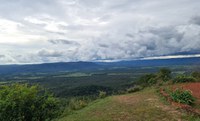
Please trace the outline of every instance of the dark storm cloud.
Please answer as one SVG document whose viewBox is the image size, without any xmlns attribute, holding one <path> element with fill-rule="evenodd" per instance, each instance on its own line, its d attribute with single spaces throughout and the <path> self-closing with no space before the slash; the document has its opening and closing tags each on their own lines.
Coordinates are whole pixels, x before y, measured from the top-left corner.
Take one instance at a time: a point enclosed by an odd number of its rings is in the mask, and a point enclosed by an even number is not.
<svg viewBox="0 0 200 121">
<path fill-rule="evenodd" d="M 99 39 L 95 40 L 98 44 L 94 46 L 104 47 L 102 48 L 98 48 L 98 51 L 93 55 L 97 57 L 95 58 L 99 58 L 104 57 L 101 59 L 106 59 L 106 57 L 110 57 L 113 59 L 119 59 L 119 57 L 128 58 L 148 57 L 155 56 L 170 54 L 177 52 L 183 52 L 188 51 L 192 52 L 195 51 L 200 50 L 200 47 L 197 45 L 200 45 L 200 42 L 198 38 L 200 38 L 200 28 L 196 28 L 192 26 L 188 23 L 188 25 L 167 26 L 163 26 L 147 27 L 140 30 L 136 33 L 130 33 L 130 30 L 128 33 L 122 34 L 118 34 L 118 35 L 113 33 L 107 34 Z M 111 40 L 116 40 L 111 42 L 108 41 Z M 192 44 L 191 40 L 193 40 Z M 112 55 L 108 55 L 111 54 L 112 52 Z"/>
<path fill-rule="evenodd" d="M 109 46 L 105 44 L 101 43 L 100 42 L 99 47 L 105 48 L 109 48 Z"/>
<path fill-rule="evenodd" d="M 163 40 L 166 41 L 171 40 L 169 39 L 174 39 L 178 42 L 179 42 L 183 39 L 184 33 L 182 33 L 178 32 L 175 28 L 171 26 L 166 26 L 168 27 L 153 28 L 149 30 L 149 32 L 154 34 L 155 35 L 159 36 L 162 40 L 161 41 Z"/>
<path fill-rule="evenodd" d="M 3 58 L 7 57 L 4 55 L 0 55 L 0 59 Z"/>
<path fill-rule="evenodd" d="M 59 39 L 55 39 L 57 40 L 49 40 L 47 41 L 53 44 L 60 44 L 73 45 L 81 45 L 75 41 L 69 40 Z"/>
<path fill-rule="evenodd" d="M 200 16 L 196 16 L 194 17 L 189 21 L 194 24 L 200 25 Z"/>
</svg>

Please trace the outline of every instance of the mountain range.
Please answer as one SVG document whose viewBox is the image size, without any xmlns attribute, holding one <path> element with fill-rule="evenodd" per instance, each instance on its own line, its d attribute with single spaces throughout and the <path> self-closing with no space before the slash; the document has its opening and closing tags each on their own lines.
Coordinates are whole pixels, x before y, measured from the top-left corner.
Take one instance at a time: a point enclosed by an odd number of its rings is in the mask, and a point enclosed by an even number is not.
<svg viewBox="0 0 200 121">
<path fill-rule="evenodd" d="M 38 64 L 18 65 L 0 65 L 0 74 L 8 74 L 27 73 L 44 73 L 53 72 L 72 71 L 92 70 L 103 69 L 105 69 L 117 67 L 137 67 L 156 66 L 163 66 L 182 65 L 200 65 L 200 58 L 198 57 L 195 57 L 191 58 L 182 58 L 164 59 L 144 60 L 130 60 L 126 61 L 110 62 L 81 62 L 83 61 L 75 62 L 66 62 L 48 63 Z"/>
</svg>

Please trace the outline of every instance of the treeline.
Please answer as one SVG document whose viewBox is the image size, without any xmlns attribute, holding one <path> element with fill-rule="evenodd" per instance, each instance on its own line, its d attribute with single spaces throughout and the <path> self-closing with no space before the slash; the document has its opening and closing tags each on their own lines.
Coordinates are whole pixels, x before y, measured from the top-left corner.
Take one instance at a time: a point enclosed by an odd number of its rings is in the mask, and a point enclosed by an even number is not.
<svg viewBox="0 0 200 121">
<path fill-rule="evenodd" d="M 179 83 L 192 82 L 196 82 L 200 81 L 200 72 L 194 72 L 187 74 L 179 74 L 173 75 L 171 70 L 167 68 L 163 68 L 159 70 L 160 71 L 156 73 L 146 74 L 140 77 L 136 82 L 137 85 L 140 85 L 145 87 L 148 86 L 156 85 L 160 86 L 164 84 L 170 84 Z"/>
</svg>

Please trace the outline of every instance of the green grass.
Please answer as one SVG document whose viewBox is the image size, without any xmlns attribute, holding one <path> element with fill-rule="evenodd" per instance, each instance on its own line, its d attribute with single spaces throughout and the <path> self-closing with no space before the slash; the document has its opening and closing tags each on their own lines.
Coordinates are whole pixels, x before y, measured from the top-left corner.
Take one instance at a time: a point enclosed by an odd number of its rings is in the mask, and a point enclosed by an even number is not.
<svg viewBox="0 0 200 121">
<path fill-rule="evenodd" d="M 74 112 L 58 120 L 59 121 L 123 121 L 154 121 L 159 120 L 164 121 L 191 120 L 191 121 L 195 119 L 196 120 L 194 121 L 199 120 L 191 116 L 187 116 L 185 113 L 178 111 L 180 110 L 176 110 L 176 107 L 171 107 L 173 106 L 163 104 L 163 103 L 160 98 L 156 93 L 154 88 L 149 88 L 142 91 L 130 94 L 123 95 L 117 96 L 112 96 L 102 99 L 97 100 L 90 104 L 86 107 L 80 110 Z"/>
</svg>

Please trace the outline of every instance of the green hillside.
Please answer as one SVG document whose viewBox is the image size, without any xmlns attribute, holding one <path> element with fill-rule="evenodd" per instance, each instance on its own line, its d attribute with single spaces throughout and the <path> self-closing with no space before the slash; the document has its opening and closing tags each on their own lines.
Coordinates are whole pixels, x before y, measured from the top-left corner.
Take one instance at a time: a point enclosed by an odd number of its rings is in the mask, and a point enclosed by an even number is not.
<svg viewBox="0 0 200 121">
<path fill-rule="evenodd" d="M 144 90 L 139 92 L 128 94 L 116 96 L 112 96 L 102 99 L 97 100 L 81 110 L 75 111 L 71 114 L 59 119 L 59 121 L 123 121 L 154 121 L 158 120 L 169 121 L 180 121 L 189 120 L 194 121 L 193 117 L 189 116 L 187 116 L 187 114 L 176 109 L 176 107 L 172 107 L 172 106 L 167 104 L 163 101 L 162 100 L 156 92 L 156 89 L 152 88 L 148 88 Z"/>
</svg>

